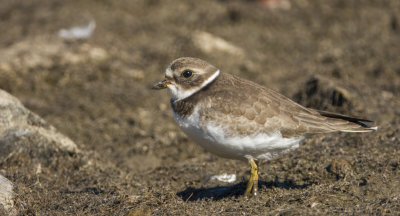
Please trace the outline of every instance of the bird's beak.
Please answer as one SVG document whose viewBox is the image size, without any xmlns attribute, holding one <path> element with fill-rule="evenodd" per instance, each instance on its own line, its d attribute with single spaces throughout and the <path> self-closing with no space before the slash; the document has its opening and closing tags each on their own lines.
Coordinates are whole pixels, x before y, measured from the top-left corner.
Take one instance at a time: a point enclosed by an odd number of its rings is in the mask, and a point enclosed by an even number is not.
<svg viewBox="0 0 400 216">
<path fill-rule="evenodd" d="M 160 82 L 159 82 L 152 87 L 152 89 L 157 90 L 163 89 L 168 87 L 167 86 L 171 83 L 165 80 L 164 80 Z"/>
</svg>

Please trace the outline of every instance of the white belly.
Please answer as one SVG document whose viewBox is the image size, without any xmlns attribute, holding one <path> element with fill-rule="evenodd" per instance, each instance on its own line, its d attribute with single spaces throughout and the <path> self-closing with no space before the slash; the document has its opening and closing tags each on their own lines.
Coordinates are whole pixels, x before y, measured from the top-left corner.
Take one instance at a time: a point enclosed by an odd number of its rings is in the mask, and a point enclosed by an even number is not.
<svg viewBox="0 0 400 216">
<path fill-rule="evenodd" d="M 305 137 L 283 138 L 279 131 L 272 132 L 267 134 L 265 133 L 259 133 L 248 136 L 240 136 L 234 132 L 227 130 L 227 128 L 214 122 L 201 123 L 197 110 L 196 108 L 192 115 L 186 118 L 182 118 L 174 113 L 174 116 L 180 128 L 195 142 L 211 152 L 222 157 L 244 160 L 250 158 L 265 160 L 273 158 L 298 147 L 300 141 Z"/>
</svg>

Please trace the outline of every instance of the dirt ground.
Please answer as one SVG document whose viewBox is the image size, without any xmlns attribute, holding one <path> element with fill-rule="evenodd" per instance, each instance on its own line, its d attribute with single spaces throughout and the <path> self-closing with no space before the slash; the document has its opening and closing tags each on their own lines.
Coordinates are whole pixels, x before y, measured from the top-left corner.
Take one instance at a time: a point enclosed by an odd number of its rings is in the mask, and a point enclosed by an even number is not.
<svg viewBox="0 0 400 216">
<path fill-rule="evenodd" d="M 400 215 L 400 1 L 349 1 L 343 0 L 321 1 L 289 1 L 285 8 L 272 8 L 257 1 L 243 0 L 166 1 L 156 0 L 87 1 L 19 0 L 3 0 L 0 6 L 0 88 L 19 98 L 25 106 L 42 117 L 75 142 L 82 151 L 76 154 L 55 152 L 39 156 L 47 160 L 41 164 L 41 173 L 27 166 L 37 150 L 28 150 L 26 157 L 0 162 L 0 172 L 15 184 L 15 207 L 21 215 L 305 215 L 352 215 L 357 214 Z M 205 59 L 223 71 L 249 79 L 276 90 L 307 106 L 375 120 L 379 128 L 378 132 L 359 134 L 335 133 L 309 136 L 300 148 L 276 159 L 263 162 L 261 167 L 259 196 L 248 200 L 242 197 L 249 174 L 248 164 L 211 155 L 191 141 L 180 131 L 173 119 L 167 92 L 151 91 L 150 86 L 163 78 L 165 68 L 172 60 L 183 56 L 191 56 Z M 59 30 L 91 23 L 97 25 L 90 38 L 69 40 L 61 38 L 58 34 Z M 212 175 L 237 174 L 237 180 L 231 184 L 211 179 Z"/>
</svg>

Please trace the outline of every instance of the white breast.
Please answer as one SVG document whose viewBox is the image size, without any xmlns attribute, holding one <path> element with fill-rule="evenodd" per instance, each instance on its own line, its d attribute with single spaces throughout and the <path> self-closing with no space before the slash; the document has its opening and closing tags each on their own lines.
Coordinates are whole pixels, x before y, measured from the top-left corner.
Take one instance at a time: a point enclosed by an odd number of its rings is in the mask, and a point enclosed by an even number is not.
<svg viewBox="0 0 400 216">
<path fill-rule="evenodd" d="M 174 113 L 174 117 L 180 128 L 194 141 L 209 151 L 222 157 L 237 159 L 242 159 L 242 160 L 250 158 L 266 160 L 273 158 L 298 147 L 300 141 L 305 137 L 283 138 L 279 131 L 274 131 L 270 133 L 258 133 L 247 136 L 240 136 L 233 131 L 229 131 L 226 127 L 215 122 L 201 122 L 197 106 L 191 116 L 183 118 Z"/>
</svg>

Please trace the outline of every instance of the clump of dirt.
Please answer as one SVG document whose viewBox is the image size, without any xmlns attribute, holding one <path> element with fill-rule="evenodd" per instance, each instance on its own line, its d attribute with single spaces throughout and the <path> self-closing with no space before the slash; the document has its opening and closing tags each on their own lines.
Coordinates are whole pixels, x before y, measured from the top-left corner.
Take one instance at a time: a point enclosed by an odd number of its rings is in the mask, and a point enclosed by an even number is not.
<svg viewBox="0 0 400 216">
<path fill-rule="evenodd" d="M 87 215 L 128 214 L 132 215 L 155 214 L 243 214 L 247 215 L 272 214 L 400 214 L 400 112 L 398 108 L 400 104 L 399 23 L 400 6 L 398 1 L 368 1 L 360 2 L 336 0 L 327 2 L 285 1 L 290 7 L 268 7 L 258 1 L 184 1 L 126 1 L 5 1 L 0 5 L 0 25 L 3 32 L 0 36 L 0 88 L 19 98 L 22 103 L 75 142 L 82 152 L 72 154 L 60 151 L 44 153 L 47 169 L 38 173 L 27 165 L 37 150 L 28 148 L 21 152 L 24 157 L 0 162 L 1 174 L 15 184 L 15 208 L 21 214 L 83 214 Z M 249 167 L 246 163 L 219 158 L 206 152 L 191 141 L 178 129 L 172 117 L 167 92 L 151 92 L 150 86 L 164 77 L 163 71 L 170 61 L 183 56 L 192 56 L 205 59 L 225 72 L 238 75 L 278 91 L 307 106 L 375 120 L 379 126 L 378 132 L 363 134 L 338 133 L 309 136 L 299 149 L 261 164 L 260 196 L 247 200 L 241 197 L 249 174 Z M 70 40 L 59 37 L 58 31 L 81 25 L 95 22 L 95 28 L 90 37 Z M 212 176 L 224 173 L 237 175 L 236 183 L 227 183 L 209 179 Z"/>
</svg>

